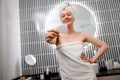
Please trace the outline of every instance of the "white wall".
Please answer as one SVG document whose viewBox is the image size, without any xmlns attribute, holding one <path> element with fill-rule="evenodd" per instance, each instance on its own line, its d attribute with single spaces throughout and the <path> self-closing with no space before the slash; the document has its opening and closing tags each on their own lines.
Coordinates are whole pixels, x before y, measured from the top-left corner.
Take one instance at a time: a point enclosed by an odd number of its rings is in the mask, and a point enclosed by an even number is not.
<svg viewBox="0 0 120 80">
<path fill-rule="evenodd" d="M 1 22 L 2 24 L 1 19 L 1 0 L 0 1 L 0 80 L 2 80 L 2 53 L 1 49 L 2 51 L 1 47 L 2 49 L 1 42 L 2 44 L 1 39 Z"/>
<path fill-rule="evenodd" d="M 2 78 L 0 80 L 10 80 L 21 75 L 21 56 L 20 41 L 20 32 L 19 17 L 19 0 L 1 0 L 2 11 L 1 10 L 0 12 L 2 12 L 2 25 L 1 29 L 2 37 L 1 36 L 2 42 L 2 51 L 1 55 L 2 55 L 0 58 L 2 58 Z M 1 66 L 0 68 L 1 70 Z"/>
</svg>

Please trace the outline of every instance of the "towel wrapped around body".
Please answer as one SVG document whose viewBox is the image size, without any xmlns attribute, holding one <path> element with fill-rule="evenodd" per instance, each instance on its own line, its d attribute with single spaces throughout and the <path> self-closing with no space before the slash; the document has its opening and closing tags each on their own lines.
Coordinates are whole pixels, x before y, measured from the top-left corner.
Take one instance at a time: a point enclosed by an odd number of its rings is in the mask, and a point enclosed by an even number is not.
<svg viewBox="0 0 120 80">
<path fill-rule="evenodd" d="M 80 57 L 84 49 L 83 43 L 82 42 L 74 41 L 75 42 L 70 42 L 64 43 L 60 45 L 57 46 L 57 55 L 59 63 L 59 67 L 60 75 L 62 80 L 97 80 L 96 77 L 96 75 L 90 63 L 88 62 L 84 62 Z"/>
</svg>

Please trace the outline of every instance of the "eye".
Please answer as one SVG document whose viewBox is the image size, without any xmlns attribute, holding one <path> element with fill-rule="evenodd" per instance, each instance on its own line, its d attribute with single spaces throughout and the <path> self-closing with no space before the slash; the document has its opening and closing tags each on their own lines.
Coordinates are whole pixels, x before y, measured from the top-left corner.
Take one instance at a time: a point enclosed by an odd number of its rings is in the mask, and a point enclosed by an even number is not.
<svg viewBox="0 0 120 80">
<path fill-rule="evenodd" d="M 71 13 L 67 13 L 68 16 L 71 16 Z"/>
<path fill-rule="evenodd" d="M 61 18 L 64 18 L 66 16 L 63 14 L 62 13 Z"/>
</svg>

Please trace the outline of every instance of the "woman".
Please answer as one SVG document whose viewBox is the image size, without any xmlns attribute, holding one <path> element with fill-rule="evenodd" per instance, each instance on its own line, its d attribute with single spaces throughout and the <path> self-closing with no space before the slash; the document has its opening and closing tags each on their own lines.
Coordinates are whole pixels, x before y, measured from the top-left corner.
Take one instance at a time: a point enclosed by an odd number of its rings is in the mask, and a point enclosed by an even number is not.
<svg viewBox="0 0 120 80">
<path fill-rule="evenodd" d="M 49 43 L 54 44 L 52 43 L 56 44 L 57 48 L 57 55 L 59 60 L 59 64 L 61 79 L 64 80 L 96 80 L 96 75 L 91 66 L 92 63 L 96 62 L 96 59 L 97 61 L 99 57 L 103 55 L 107 48 L 107 44 L 102 41 L 96 39 L 86 33 L 82 32 L 76 32 L 74 29 L 73 24 L 75 19 L 74 18 L 73 14 L 71 10 L 71 5 L 69 4 L 63 8 L 60 14 L 61 20 L 63 24 L 67 24 L 67 32 L 65 33 L 61 33 L 55 29 L 53 29 L 49 30 L 46 34 L 46 41 Z M 84 42 L 88 42 L 93 44 L 97 46 L 99 48 L 96 54 L 90 59 L 85 55 L 82 54 L 83 48 L 84 48 L 83 45 Z"/>
</svg>

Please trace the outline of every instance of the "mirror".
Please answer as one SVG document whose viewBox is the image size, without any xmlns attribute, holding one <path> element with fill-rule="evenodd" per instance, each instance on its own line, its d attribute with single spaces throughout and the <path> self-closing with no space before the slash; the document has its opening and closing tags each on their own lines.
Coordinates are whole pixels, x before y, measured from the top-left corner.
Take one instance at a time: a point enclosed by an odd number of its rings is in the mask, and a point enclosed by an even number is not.
<svg viewBox="0 0 120 80">
<path fill-rule="evenodd" d="M 75 13 L 74 17 L 75 15 L 74 29 L 79 32 L 85 32 L 93 36 L 95 35 L 96 28 L 94 16 L 89 12 L 91 11 L 89 11 L 85 8 L 79 5 L 73 4 L 73 6 L 75 9 Z"/>
<path fill-rule="evenodd" d="M 29 65 L 35 65 L 36 63 L 36 58 L 32 55 L 26 55 L 25 58 L 25 62 Z"/>
<path fill-rule="evenodd" d="M 74 29 L 79 32 L 85 32 L 93 36 L 95 36 L 96 27 L 95 22 L 94 16 L 93 16 L 89 10 L 81 6 L 76 4 L 72 4 L 72 7 L 74 11 L 72 12 L 75 18 L 74 25 Z M 54 28 L 57 26 L 61 25 L 62 24 L 60 18 L 60 8 L 61 4 L 60 7 L 58 4 L 57 7 L 56 7 L 51 11 L 49 13 L 47 18 L 46 19 L 45 25 L 46 29 L 46 30 Z"/>
</svg>

